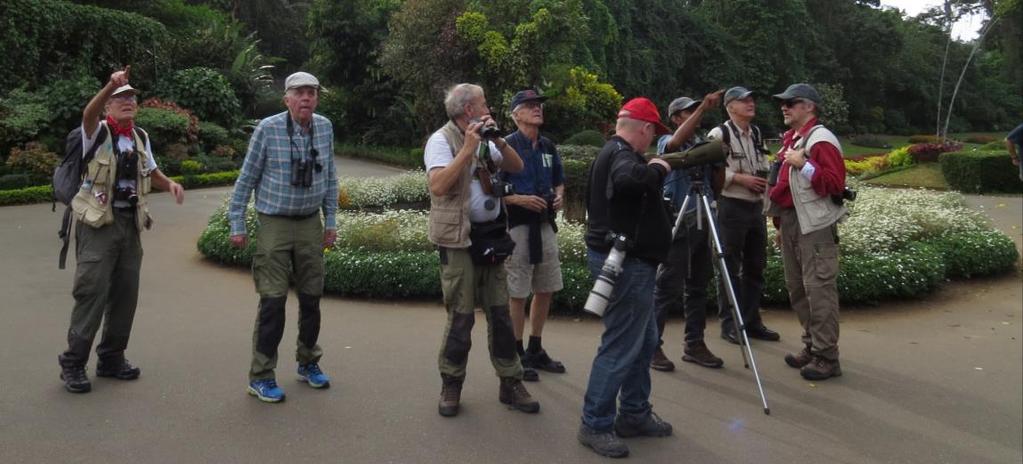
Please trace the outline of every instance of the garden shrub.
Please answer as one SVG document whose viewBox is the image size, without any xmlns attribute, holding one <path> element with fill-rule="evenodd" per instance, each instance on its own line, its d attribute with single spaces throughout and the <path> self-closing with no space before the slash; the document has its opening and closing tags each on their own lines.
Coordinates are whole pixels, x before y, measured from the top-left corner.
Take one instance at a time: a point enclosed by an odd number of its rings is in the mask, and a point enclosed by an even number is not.
<svg viewBox="0 0 1023 464">
<path fill-rule="evenodd" d="M 847 175 L 856 176 L 881 172 L 889 167 L 888 161 L 886 155 L 875 155 L 866 157 L 859 159 L 846 158 L 844 161 Z"/>
<path fill-rule="evenodd" d="M 188 119 L 184 140 L 174 140 L 166 143 L 171 143 L 180 142 L 188 144 L 193 144 L 197 142 L 199 138 L 199 120 L 191 111 L 180 106 L 173 102 L 163 100 L 156 98 L 149 98 L 142 102 L 141 108 L 156 108 L 170 111 Z"/>
<path fill-rule="evenodd" d="M 204 148 L 210 151 L 216 147 L 229 144 L 230 140 L 228 130 L 221 126 L 215 123 L 204 121 L 198 122 L 198 130 L 199 138 Z"/>
<path fill-rule="evenodd" d="M 183 175 L 196 174 L 203 172 L 203 166 L 200 162 L 193 159 L 185 159 L 180 164 L 180 169 Z"/>
<path fill-rule="evenodd" d="M 890 151 L 887 156 L 888 165 L 892 168 L 900 168 L 909 166 L 913 164 L 913 159 L 909 152 L 909 145 Z"/>
<path fill-rule="evenodd" d="M 178 105 L 190 109 L 201 120 L 214 122 L 227 127 L 233 127 L 238 121 L 240 114 L 240 104 L 229 81 L 220 73 L 213 69 L 201 67 L 180 70 L 174 73 L 164 90 Z"/>
<path fill-rule="evenodd" d="M 27 83 L 41 83 L 69 76 L 91 76 L 104 79 L 109 76 L 113 67 L 125 64 L 125 60 L 134 57 L 132 64 L 132 85 L 138 88 L 150 90 L 153 77 L 160 75 L 155 69 L 167 69 L 169 45 L 172 40 L 165 26 L 157 21 L 139 14 L 58 0 L 5 0 L 0 3 L 3 31 L 0 35 L 0 70 L 0 94 Z M 85 106 L 86 100 L 77 104 Z"/>
<path fill-rule="evenodd" d="M 908 150 L 914 161 L 918 163 L 925 162 L 936 162 L 941 153 L 957 151 L 962 150 L 962 144 L 954 141 L 950 141 L 945 143 L 924 143 L 911 145 Z"/>
<path fill-rule="evenodd" d="M 41 96 L 20 90 L 14 90 L 6 98 L 0 99 L 0 156 L 6 155 L 10 149 L 20 144 L 34 140 L 47 125 L 50 119 L 50 111 L 42 100 Z"/>
<path fill-rule="evenodd" d="M 941 154 L 940 159 L 941 170 L 950 187 L 960 191 L 972 193 L 982 193 L 999 192 L 1014 193 L 1023 192 L 1023 185 L 1018 176 L 1018 167 L 1012 164 L 1011 159 L 1007 152 L 1002 151 L 953 152 Z"/>
<path fill-rule="evenodd" d="M 563 160 L 572 159 L 586 162 L 587 164 L 593 161 L 599 153 L 602 146 L 598 147 L 582 145 L 563 144 L 557 146 L 559 155 Z"/>
<path fill-rule="evenodd" d="M 885 139 L 879 135 L 869 134 L 862 134 L 850 137 L 850 141 L 852 144 L 864 147 L 890 149 L 892 145 Z"/>
<path fill-rule="evenodd" d="M 188 118 L 171 110 L 159 108 L 140 108 L 135 119 L 135 123 L 149 134 L 150 142 L 155 154 L 168 156 L 168 147 L 173 144 L 179 144 L 187 139 L 189 122 Z"/>
<path fill-rule="evenodd" d="M 51 185 L 43 185 L 41 186 L 35 186 L 12 190 L 0 190 L 0 206 L 31 203 L 47 202 L 51 202 L 53 198 L 53 191 Z"/>
<path fill-rule="evenodd" d="M 18 147 L 12 148 L 6 164 L 14 170 L 24 172 L 39 177 L 45 178 L 53 175 L 54 170 L 60 162 L 60 158 L 56 154 L 40 144 L 35 142 L 28 142 L 23 149 Z"/>
<path fill-rule="evenodd" d="M 935 135 L 925 134 L 920 134 L 916 135 L 913 135 L 908 138 L 909 144 L 919 144 L 923 143 L 932 144 L 937 144 L 942 142 L 941 137 Z"/>
<path fill-rule="evenodd" d="M 859 199 L 852 204 L 852 215 L 840 225 L 840 271 L 837 284 L 843 304 L 874 303 L 891 298 L 915 298 L 927 293 L 947 279 L 1003 272 L 1014 268 L 1019 256 L 1011 239 L 990 227 L 981 214 L 969 208 L 960 194 L 919 191 L 897 191 L 861 186 Z M 394 298 L 437 298 L 441 294 L 437 257 L 426 237 L 428 220 L 426 211 L 390 210 L 379 213 L 344 211 L 338 212 L 339 238 L 334 248 L 326 253 L 327 290 L 337 294 Z M 559 247 L 565 288 L 554 296 L 555 309 L 579 312 L 592 284 L 587 266 L 584 240 L 585 226 L 559 217 Z M 249 265 L 254 242 L 258 240 L 258 221 L 250 206 L 246 220 L 251 236 L 248 249 L 240 250 L 230 247 L 226 213 L 223 206 L 212 217 L 198 244 L 200 251 L 211 260 L 240 265 Z M 786 304 L 787 300 L 780 254 L 773 246 L 769 250 L 763 302 L 773 304 Z"/>
<path fill-rule="evenodd" d="M 989 142 L 976 149 L 978 151 L 997 151 L 1006 150 L 1005 140 L 1000 139 L 995 141 Z"/>
<path fill-rule="evenodd" d="M 386 178 L 376 177 L 346 177 L 342 176 L 339 180 L 339 208 L 344 209 L 358 210 L 365 209 L 381 209 L 386 206 L 422 204 L 429 201 L 429 196 L 426 173 L 421 170 L 417 170 Z"/>
<path fill-rule="evenodd" d="M 565 140 L 562 144 L 569 145 L 576 145 L 596 147 L 601 148 L 606 143 L 605 137 L 599 131 L 593 130 L 584 130 L 573 135 Z"/>
<path fill-rule="evenodd" d="M 408 149 L 393 147 L 386 147 L 367 145 L 345 144 L 339 144 L 335 146 L 335 152 L 338 156 L 373 160 L 402 167 L 415 169 L 424 167 L 423 154 L 422 148 L 416 148 Z"/>
<path fill-rule="evenodd" d="M 39 185 L 42 183 L 38 176 L 26 173 L 17 173 L 15 174 L 8 174 L 0 175 L 0 190 L 6 190 L 21 189 L 35 185 Z"/>
<path fill-rule="evenodd" d="M 964 142 L 974 144 L 980 144 L 982 145 L 987 144 L 1001 140 L 1001 139 L 995 136 L 984 134 L 976 134 L 965 137 Z"/>
</svg>

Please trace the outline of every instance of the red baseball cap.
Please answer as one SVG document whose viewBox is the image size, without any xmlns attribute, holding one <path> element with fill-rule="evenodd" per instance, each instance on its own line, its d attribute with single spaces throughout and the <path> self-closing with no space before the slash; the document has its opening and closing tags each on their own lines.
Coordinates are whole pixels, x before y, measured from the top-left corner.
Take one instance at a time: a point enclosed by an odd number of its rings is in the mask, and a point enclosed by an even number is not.
<svg viewBox="0 0 1023 464">
<path fill-rule="evenodd" d="M 669 134 L 671 130 L 662 124 L 660 116 L 656 106 L 652 101 L 644 97 L 637 97 L 626 102 L 618 113 L 618 118 L 627 118 L 641 121 L 653 124 L 658 135 Z"/>
</svg>

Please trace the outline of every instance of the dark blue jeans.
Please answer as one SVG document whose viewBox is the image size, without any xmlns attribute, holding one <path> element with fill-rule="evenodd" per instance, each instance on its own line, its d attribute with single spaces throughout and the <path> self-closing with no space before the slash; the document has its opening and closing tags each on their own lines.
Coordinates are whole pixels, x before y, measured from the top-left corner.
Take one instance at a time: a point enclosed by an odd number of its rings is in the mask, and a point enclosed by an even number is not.
<svg viewBox="0 0 1023 464">
<path fill-rule="evenodd" d="M 616 398 L 620 400 L 620 414 L 642 420 L 650 413 L 651 407 L 649 400 L 651 389 L 649 364 L 657 346 L 658 336 L 653 299 L 656 265 L 629 257 L 624 260 L 622 273 L 618 278 L 610 303 L 602 319 L 605 329 L 592 367 L 584 400 L 582 423 L 594 430 L 604 432 L 612 430 L 616 414 Z M 588 249 L 588 261 L 591 274 L 595 277 L 599 272 L 608 254 Z"/>
</svg>

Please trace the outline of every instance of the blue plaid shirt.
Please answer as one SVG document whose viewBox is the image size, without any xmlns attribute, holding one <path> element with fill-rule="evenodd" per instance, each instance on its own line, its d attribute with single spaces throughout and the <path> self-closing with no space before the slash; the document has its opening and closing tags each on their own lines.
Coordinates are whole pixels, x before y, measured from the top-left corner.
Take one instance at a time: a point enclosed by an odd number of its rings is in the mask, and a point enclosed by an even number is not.
<svg viewBox="0 0 1023 464">
<path fill-rule="evenodd" d="M 267 215 L 301 216 L 313 214 L 322 207 L 325 229 L 336 230 L 336 213 L 338 202 L 338 184 L 333 155 L 333 135 L 331 122 L 325 117 L 314 114 L 314 139 L 311 144 L 319 153 L 316 159 L 323 167 L 321 172 L 313 172 L 313 184 L 309 187 L 291 186 L 291 160 L 307 156 L 311 147 L 308 133 L 303 133 L 298 124 L 294 124 L 293 142 L 288 139 L 287 126 L 288 111 L 263 119 L 256 128 L 250 140 L 249 147 L 230 202 L 228 216 L 232 235 L 246 234 L 245 213 L 251 194 L 255 189 L 255 210 Z"/>
</svg>

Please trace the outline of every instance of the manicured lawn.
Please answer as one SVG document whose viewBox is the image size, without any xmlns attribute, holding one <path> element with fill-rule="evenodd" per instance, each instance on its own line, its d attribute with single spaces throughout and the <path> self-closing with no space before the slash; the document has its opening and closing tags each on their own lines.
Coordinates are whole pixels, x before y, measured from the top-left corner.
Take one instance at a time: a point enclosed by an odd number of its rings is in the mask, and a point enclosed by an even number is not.
<svg viewBox="0 0 1023 464">
<path fill-rule="evenodd" d="M 861 146 L 851 143 L 848 137 L 843 136 L 839 136 L 839 140 L 842 145 L 843 153 L 844 157 L 859 157 L 869 155 L 878 155 L 883 154 L 900 147 L 905 146 L 910 144 L 908 135 L 878 135 L 893 147 L 888 149 Z M 972 136 L 989 136 L 1001 141 L 1006 135 L 1006 133 L 998 132 L 972 132 L 968 133 L 957 133 L 951 134 L 952 139 L 963 140 Z M 768 148 L 775 154 L 780 148 L 780 143 L 768 144 Z M 964 143 L 964 150 L 981 147 L 981 144 Z"/>
<path fill-rule="evenodd" d="M 909 168 L 884 174 L 864 181 L 867 184 L 890 187 L 904 187 L 925 188 L 939 190 L 946 190 L 949 188 L 941 171 L 940 163 L 924 163 L 913 166 Z"/>
</svg>

